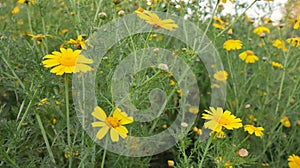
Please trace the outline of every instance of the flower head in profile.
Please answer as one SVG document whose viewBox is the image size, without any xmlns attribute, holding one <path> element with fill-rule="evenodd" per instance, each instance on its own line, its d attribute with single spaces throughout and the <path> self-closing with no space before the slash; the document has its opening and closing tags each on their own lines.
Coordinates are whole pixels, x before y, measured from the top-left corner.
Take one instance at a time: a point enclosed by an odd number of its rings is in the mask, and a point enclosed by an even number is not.
<svg viewBox="0 0 300 168">
<path fill-rule="evenodd" d="M 236 118 L 236 116 L 232 115 L 230 111 L 226 110 L 223 113 L 223 109 L 219 107 L 216 109 L 212 107 L 210 107 L 210 112 L 209 110 L 205 110 L 205 112 L 208 114 L 202 114 L 202 118 L 210 121 L 205 122 L 204 127 L 207 128 L 208 128 L 218 133 L 220 133 L 221 132 L 223 127 L 229 130 L 231 130 L 236 129 L 242 127 L 242 121 L 240 118 Z"/>
<path fill-rule="evenodd" d="M 150 11 L 145 10 L 142 8 L 138 8 L 140 9 L 135 10 L 135 12 L 137 15 L 139 17 L 144 20 L 148 23 L 156 28 L 163 28 L 169 30 L 173 30 L 174 28 L 178 28 L 178 25 L 176 24 L 174 24 L 174 20 L 170 19 L 162 20 L 155 14 L 150 12 Z"/>
<path fill-rule="evenodd" d="M 291 125 L 291 123 L 288 117 L 287 116 L 283 116 L 283 117 L 280 121 L 283 126 L 289 128 Z"/>
<path fill-rule="evenodd" d="M 270 30 L 266 27 L 262 26 L 260 26 L 256 28 L 253 30 L 254 35 L 255 34 L 260 35 L 264 33 L 270 33 Z"/>
<path fill-rule="evenodd" d="M 219 71 L 214 74 L 214 78 L 219 81 L 226 81 L 228 78 L 228 73 L 225 71 Z"/>
<path fill-rule="evenodd" d="M 262 137 L 263 136 L 263 132 L 261 132 L 265 129 L 262 127 L 256 127 L 252 125 L 245 125 L 244 127 L 244 131 L 247 131 L 251 136 L 254 132 L 255 136 Z"/>
<path fill-rule="evenodd" d="M 30 33 L 26 33 L 28 34 L 26 35 L 31 37 L 31 40 L 36 40 L 39 45 L 41 41 L 42 42 L 43 39 L 49 37 L 51 37 L 51 35 L 43 34 L 35 34 L 35 35 Z"/>
<path fill-rule="evenodd" d="M 248 51 L 243 52 L 240 54 L 239 55 L 240 59 L 241 59 L 247 63 L 252 64 L 259 60 L 259 59 L 255 54 L 254 56 L 254 52 L 250 50 L 246 50 Z"/>
<path fill-rule="evenodd" d="M 35 0 L 18 0 L 19 5 L 20 4 L 24 4 L 24 3 L 28 5 L 35 4 Z"/>
<path fill-rule="evenodd" d="M 79 35 L 76 40 L 72 39 L 71 39 L 66 43 L 68 44 L 72 44 L 78 49 L 85 49 L 86 50 L 87 49 L 86 44 L 87 40 L 83 40 L 83 39 L 82 35 Z"/>
<path fill-rule="evenodd" d="M 298 14 L 297 15 L 295 21 L 294 28 L 295 30 L 300 28 L 300 13 Z"/>
<path fill-rule="evenodd" d="M 300 157 L 294 154 L 290 156 L 289 156 L 288 160 L 288 164 L 289 168 L 300 168 Z"/>
<path fill-rule="evenodd" d="M 224 42 L 223 47 L 225 49 L 228 51 L 233 50 L 237 50 L 241 49 L 243 44 L 242 43 L 240 40 L 226 40 L 228 41 Z"/>
<path fill-rule="evenodd" d="M 93 60 L 89 59 L 82 55 L 80 55 L 80 50 L 73 50 L 69 48 L 68 49 L 62 48 L 60 48 L 60 52 L 56 51 L 52 52 L 52 54 L 47 54 L 44 58 L 48 59 L 41 62 L 47 68 L 53 67 L 50 72 L 55 74 L 58 75 L 62 75 L 65 73 L 70 73 L 85 72 L 90 71 L 93 69 L 91 67 L 87 65 L 93 63 Z"/>
<path fill-rule="evenodd" d="M 272 61 L 271 63 L 274 68 L 279 68 L 283 69 L 285 67 L 280 63 Z"/>
<path fill-rule="evenodd" d="M 292 37 L 294 38 L 289 38 L 288 37 L 287 42 L 293 46 L 298 47 L 300 47 L 300 37 Z"/>
<path fill-rule="evenodd" d="M 284 40 L 278 39 L 276 39 L 273 43 L 272 45 L 277 48 L 283 50 L 285 52 L 289 51 L 288 50 L 285 44 Z"/>
<path fill-rule="evenodd" d="M 225 29 L 225 23 L 221 18 L 217 17 L 213 17 L 213 18 L 215 22 L 213 24 L 214 27 L 218 29 L 223 29 L 221 30 Z"/>
<path fill-rule="evenodd" d="M 13 15 L 18 13 L 20 10 L 20 9 L 17 5 L 11 12 Z"/>
<path fill-rule="evenodd" d="M 98 106 L 97 105 L 91 115 L 100 121 L 97 121 L 92 123 L 92 127 L 101 127 L 97 133 L 96 136 L 99 140 L 103 139 L 104 137 L 108 132 L 110 129 L 110 137 L 113 142 L 117 142 L 119 141 L 119 137 L 123 138 L 123 139 L 127 137 L 128 131 L 126 127 L 122 125 L 124 125 L 132 123 L 134 121 L 132 117 L 128 117 L 126 113 L 121 111 L 121 109 L 117 108 L 113 112 L 112 116 L 108 117 L 107 116 L 103 109 Z"/>
</svg>

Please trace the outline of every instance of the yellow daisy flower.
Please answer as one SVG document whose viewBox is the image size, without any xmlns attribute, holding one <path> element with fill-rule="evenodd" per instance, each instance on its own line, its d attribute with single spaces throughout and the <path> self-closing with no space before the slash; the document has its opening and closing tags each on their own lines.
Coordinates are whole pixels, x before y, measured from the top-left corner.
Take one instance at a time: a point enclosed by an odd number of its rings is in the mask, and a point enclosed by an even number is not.
<svg viewBox="0 0 300 168">
<path fill-rule="evenodd" d="M 165 20 L 161 20 L 156 14 L 152 13 L 149 11 L 142 9 L 144 8 L 140 8 L 137 10 L 135 10 L 135 12 L 137 15 L 139 17 L 144 20 L 148 23 L 156 28 L 163 28 L 169 30 L 173 30 L 173 28 L 178 28 L 178 25 L 176 24 L 174 24 L 174 20 L 170 19 Z"/>
<path fill-rule="evenodd" d="M 271 63 L 274 68 L 282 68 L 280 69 L 284 68 L 283 65 L 277 62 L 272 61 Z"/>
<path fill-rule="evenodd" d="M 71 39 L 66 43 L 68 44 L 72 44 L 78 49 L 85 49 L 86 50 L 87 49 L 86 44 L 87 40 L 85 40 L 83 41 L 82 35 L 79 35 L 76 40 L 72 39 Z"/>
<path fill-rule="evenodd" d="M 297 14 L 296 21 L 295 19 L 294 29 L 299 29 L 300 25 L 300 14 Z"/>
<path fill-rule="evenodd" d="M 248 51 L 243 52 L 240 54 L 239 55 L 240 59 L 241 59 L 247 63 L 252 64 L 259 60 L 259 59 L 255 54 L 254 56 L 254 52 L 250 50 L 246 50 Z"/>
<path fill-rule="evenodd" d="M 13 15 L 18 13 L 20 10 L 20 9 L 17 5 L 11 12 Z"/>
<path fill-rule="evenodd" d="M 114 111 L 111 117 L 107 117 L 107 116 L 103 109 L 98 106 L 97 106 L 92 113 L 92 116 L 101 121 L 94 122 L 92 123 L 92 127 L 101 127 L 99 131 L 97 132 L 96 136 L 99 140 L 103 139 L 103 138 L 108 132 L 110 129 L 110 137 L 113 142 L 118 142 L 119 140 L 119 136 L 123 139 L 127 137 L 128 131 L 126 127 L 122 125 L 124 125 L 132 123 L 134 121 L 132 117 L 128 117 L 126 113 L 121 111 L 121 109 L 117 108 Z"/>
<path fill-rule="evenodd" d="M 18 0 L 18 3 L 21 4 L 26 3 L 28 5 L 35 4 L 35 0 Z"/>
<path fill-rule="evenodd" d="M 204 111 L 208 113 L 209 114 L 202 114 L 202 118 L 210 121 L 205 122 L 204 125 L 205 128 L 208 128 L 218 133 L 220 133 L 221 132 L 223 127 L 229 130 L 231 130 L 242 127 L 242 121 L 240 118 L 236 118 L 236 116 L 232 115 L 230 111 L 226 110 L 227 111 L 223 112 L 223 109 L 219 107 L 216 109 L 212 107 L 210 107 L 210 111 L 206 110 Z"/>
<path fill-rule="evenodd" d="M 261 132 L 265 129 L 262 127 L 256 127 L 252 125 L 245 125 L 244 127 L 244 131 L 247 131 L 251 136 L 254 132 L 256 136 L 261 137 L 263 136 L 263 132 Z"/>
<path fill-rule="evenodd" d="M 93 60 L 89 59 L 82 55 L 80 55 L 80 50 L 73 50 L 69 48 L 68 49 L 62 48 L 60 48 L 60 52 L 56 51 L 52 52 L 52 54 L 47 55 L 43 58 L 47 58 L 47 60 L 45 60 L 41 63 L 47 68 L 51 67 L 55 67 L 49 72 L 57 74 L 58 75 L 62 75 L 65 73 L 70 73 L 85 72 L 90 71 L 93 69 L 89 66 L 85 64 L 89 64 L 93 63 Z"/>
<path fill-rule="evenodd" d="M 260 35 L 263 33 L 270 33 L 270 31 L 267 27 L 261 26 L 258 27 L 253 30 L 254 35 L 255 34 Z"/>
<path fill-rule="evenodd" d="M 294 154 L 290 156 L 289 155 L 288 162 L 289 168 L 300 168 L 300 157 Z"/>
<path fill-rule="evenodd" d="M 300 47 L 300 37 L 293 37 L 295 38 L 291 38 L 287 39 L 287 42 L 293 46 L 298 47 Z"/>
<path fill-rule="evenodd" d="M 291 125 L 289 118 L 287 116 L 283 116 L 283 117 L 280 121 L 283 126 L 289 128 Z"/>
<path fill-rule="evenodd" d="M 40 43 L 41 42 L 43 38 L 51 37 L 52 36 L 45 34 L 47 35 L 41 34 L 37 34 L 35 35 L 30 33 L 26 33 L 28 34 L 26 35 L 31 37 L 31 40 L 36 40 L 39 45 Z"/>
<path fill-rule="evenodd" d="M 225 28 L 225 26 L 217 23 L 213 23 L 213 25 L 215 28 L 224 30 Z"/>
<path fill-rule="evenodd" d="M 228 73 L 225 71 L 219 71 L 214 74 L 214 78 L 219 81 L 226 81 L 228 78 Z"/>
<path fill-rule="evenodd" d="M 223 47 L 225 49 L 228 51 L 233 50 L 237 50 L 241 49 L 243 44 L 242 43 L 240 40 L 226 40 L 228 41 L 224 42 Z"/>
<path fill-rule="evenodd" d="M 285 52 L 289 50 L 286 48 L 284 40 L 278 39 L 276 39 L 272 45 L 277 48 L 280 49 L 281 49 Z"/>
</svg>

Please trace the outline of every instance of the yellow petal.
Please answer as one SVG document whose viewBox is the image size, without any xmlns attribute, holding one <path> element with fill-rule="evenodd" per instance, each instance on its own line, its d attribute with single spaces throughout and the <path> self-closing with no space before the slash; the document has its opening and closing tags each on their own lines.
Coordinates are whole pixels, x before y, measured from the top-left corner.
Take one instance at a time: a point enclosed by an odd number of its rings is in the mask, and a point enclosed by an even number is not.
<svg viewBox="0 0 300 168">
<path fill-rule="evenodd" d="M 94 108 L 94 112 L 92 112 L 92 116 L 93 116 L 99 120 L 101 121 L 105 121 L 107 117 L 106 113 L 104 111 L 101 107 L 97 106 Z"/>
<path fill-rule="evenodd" d="M 107 133 L 109 129 L 109 127 L 107 126 L 102 127 L 97 133 L 96 136 L 99 140 L 103 139 L 103 138 Z"/>
<path fill-rule="evenodd" d="M 92 127 L 100 127 L 107 126 L 105 122 L 93 122 L 92 125 Z"/>
<path fill-rule="evenodd" d="M 119 135 L 118 131 L 114 128 L 111 128 L 110 133 L 111 140 L 114 142 L 118 142 L 119 140 Z"/>
</svg>

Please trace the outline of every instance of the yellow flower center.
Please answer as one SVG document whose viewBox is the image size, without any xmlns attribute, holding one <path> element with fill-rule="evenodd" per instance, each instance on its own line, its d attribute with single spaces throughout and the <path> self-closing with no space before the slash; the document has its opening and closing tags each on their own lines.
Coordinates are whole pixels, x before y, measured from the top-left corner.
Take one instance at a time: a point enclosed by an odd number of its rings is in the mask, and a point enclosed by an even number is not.
<svg viewBox="0 0 300 168">
<path fill-rule="evenodd" d="M 120 123 L 118 119 L 113 117 L 108 117 L 106 120 L 109 125 L 114 128 L 121 126 L 120 125 Z"/>
<path fill-rule="evenodd" d="M 220 123 L 218 124 L 225 125 L 229 125 L 230 123 L 226 118 L 222 117 L 221 117 L 218 122 Z"/>
<path fill-rule="evenodd" d="M 75 66 L 77 58 L 78 57 L 75 57 L 71 55 L 67 55 L 67 56 L 62 57 L 59 62 L 60 62 L 61 65 L 66 66 Z"/>
<path fill-rule="evenodd" d="M 254 55 L 253 51 L 248 51 L 250 50 L 246 51 L 247 55 L 249 56 L 250 55 Z"/>
</svg>

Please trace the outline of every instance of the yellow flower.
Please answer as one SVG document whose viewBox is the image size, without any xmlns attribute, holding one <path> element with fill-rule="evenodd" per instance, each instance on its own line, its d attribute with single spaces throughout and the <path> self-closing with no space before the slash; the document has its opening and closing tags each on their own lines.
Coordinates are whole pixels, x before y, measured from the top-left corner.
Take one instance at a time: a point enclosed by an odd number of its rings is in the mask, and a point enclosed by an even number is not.
<svg viewBox="0 0 300 168">
<path fill-rule="evenodd" d="M 173 80 L 171 80 L 169 84 L 171 86 L 175 86 L 176 84 L 177 83 Z"/>
<path fill-rule="evenodd" d="M 245 15 L 245 20 L 250 23 L 253 23 L 256 22 L 247 15 Z"/>
<path fill-rule="evenodd" d="M 44 98 L 41 100 L 40 101 L 38 104 L 38 106 L 47 105 L 49 105 L 49 102 L 47 98 Z"/>
<path fill-rule="evenodd" d="M 221 139 L 226 138 L 226 133 L 225 135 L 224 131 L 220 131 L 222 132 L 217 132 L 214 136 L 213 138 L 216 139 Z M 213 132 L 211 132 L 210 135 L 211 136 Z"/>
<path fill-rule="evenodd" d="M 199 108 L 197 107 L 190 107 L 189 110 L 190 113 L 197 114 L 199 112 Z"/>
<path fill-rule="evenodd" d="M 119 140 L 119 136 L 123 138 L 123 139 L 127 137 L 128 131 L 126 127 L 122 125 L 124 125 L 132 123 L 134 121 L 132 117 L 128 117 L 126 113 L 121 111 L 121 109 L 117 108 L 114 111 L 111 117 L 107 117 L 107 116 L 103 109 L 98 106 L 97 106 L 92 113 L 92 116 L 101 121 L 94 122 L 92 123 L 92 127 L 101 127 L 99 131 L 97 132 L 96 136 L 99 140 L 103 139 L 103 138 L 108 132 L 110 129 L 110 137 L 113 142 L 118 142 Z"/>
<path fill-rule="evenodd" d="M 228 1 L 226 0 L 221 0 L 222 3 L 226 3 Z M 235 1 L 233 0 L 228 0 L 232 3 Z"/>
<path fill-rule="evenodd" d="M 252 64 L 259 60 L 259 59 L 255 54 L 254 56 L 254 52 L 250 50 L 246 50 L 248 51 L 243 52 L 240 54 L 239 55 L 240 59 L 241 59 L 247 63 Z"/>
<path fill-rule="evenodd" d="M 32 37 L 31 40 L 36 40 L 39 45 L 40 43 L 41 42 L 43 38 L 52 37 L 50 35 L 38 34 L 34 35 L 30 33 L 27 33 L 27 37 L 28 36 Z"/>
<path fill-rule="evenodd" d="M 10 12 L 13 14 L 17 14 L 20 10 L 21 9 L 17 6 Z"/>
<path fill-rule="evenodd" d="M 217 23 L 214 23 L 213 26 L 218 29 L 223 29 L 221 30 L 225 29 L 225 26 Z"/>
<path fill-rule="evenodd" d="M 66 29 L 63 29 L 58 33 L 61 34 L 65 34 L 70 30 Z"/>
<path fill-rule="evenodd" d="M 283 65 L 277 62 L 272 61 L 272 63 L 271 63 L 274 68 L 284 68 Z"/>
<path fill-rule="evenodd" d="M 288 50 L 285 45 L 285 42 L 284 41 L 280 39 L 276 39 L 272 45 L 277 48 L 280 49 L 281 49 L 285 52 Z"/>
<path fill-rule="evenodd" d="M 254 132 L 255 134 L 255 136 L 262 137 L 263 136 L 263 132 L 261 132 L 265 129 L 262 127 L 256 127 L 252 125 L 245 125 L 244 127 L 244 131 L 247 131 L 251 136 Z"/>
<path fill-rule="evenodd" d="M 135 10 L 135 12 L 137 15 L 139 17 L 144 20 L 148 23 L 156 28 L 163 28 L 169 30 L 173 30 L 173 28 L 178 28 L 178 25 L 176 24 L 174 24 L 174 20 L 170 19 L 165 20 L 161 20 L 157 15 L 141 8 L 137 9 L 139 10 Z"/>
<path fill-rule="evenodd" d="M 267 32 L 265 33 L 270 33 L 270 30 L 267 28 L 263 26 L 260 26 L 256 28 L 253 30 L 253 34 L 254 33 L 258 35 L 262 35 L 260 34 Z"/>
<path fill-rule="evenodd" d="M 222 25 L 224 25 L 224 22 L 221 18 L 217 17 L 213 17 L 214 20 L 218 23 Z"/>
<path fill-rule="evenodd" d="M 168 163 L 168 167 L 173 167 L 175 164 L 173 160 L 168 160 L 167 163 Z"/>
<path fill-rule="evenodd" d="M 287 116 L 283 116 L 283 117 L 280 121 L 282 125 L 288 128 L 292 125 L 291 124 L 289 118 Z"/>
<path fill-rule="evenodd" d="M 156 28 L 163 28 L 169 30 L 173 30 L 174 28 L 178 28 L 178 25 L 176 24 L 174 24 L 174 20 L 170 19 L 165 20 L 161 20 L 155 13 L 150 13 L 152 12 L 142 9 L 144 8 L 140 8 L 134 11 L 138 16 L 139 17 L 144 20 L 151 25 Z"/>
<path fill-rule="evenodd" d="M 297 16 L 295 22 L 294 29 L 299 29 L 300 25 L 300 14 L 297 14 Z"/>
<path fill-rule="evenodd" d="M 182 91 L 183 90 L 179 89 L 175 91 L 177 92 L 175 93 L 177 93 L 179 97 L 182 97 L 183 95 Z"/>
<path fill-rule="evenodd" d="M 90 71 L 93 69 L 89 66 L 85 64 L 89 64 L 93 63 L 93 60 L 89 59 L 82 55 L 80 55 L 81 50 L 77 50 L 73 51 L 72 49 L 68 48 L 69 49 L 60 48 L 60 52 L 56 51 L 52 52 L 52 54 L 47 55 L 43 58 L 48 58 L 42 62 L 43 64 L 46 68 L 53 67 L 55 67 L 49 72 L 54 73 L 56 73 L 56 75 L 62 75 L 65 73 L 70 73 L 85 72 Z"/>
<path fill-rule="evenodd" d="M 221 132 L 223 127 L 229 130 L 233 130 L 233 129 L 242 127 L 242 121 L 240 118 L 236 118 L 235 116 L 231 114 L 231 112 L 227 110 L 224 112 L 223 113 L 223 109 L 219 107 L 216 109 L 212 107 L 210 107 L 210 111 L 206 110 L 204 111 L 208 113 L 209 114 L 202 114 L 202 118 L 210 121 L 205 122 L 204 127 L 207 128 L 208 128 L 218 133 L 220 133 Z"/>
<path fill-rule="evenodd" d="M 238 50 L 242 48 L 242 42 L 239 40 L 226 40 L 228 41 L 224 42 L 223 47 L 225 49 L 228 51 L 233 50 Z"/>
<path fill-rule="evenodd" d="M 35 4 L 35 0 L 18 0 L 18 3 L 22 4 L 25 3 L 28 5 Z"/>
<path fill-rule="evenodd" d="M 219 81 L 226 81 L 228 78 L 228 73 L 225 71 L 219 71 L 214 74 L 214 78 Z"/>
<path fill-rule="evenodd" d="M 247 118 L 247 120 L 252 122 L 256 122 L 257 120 L 251 113 Z"/>
<path fill-rule="evenodd" d="M 18 26 L 19 25 L 23 25 L 24 23 L 25 22 L 21 19 L 17 21 Z"/>
<path fill-rule="evenodd" d="M 85 49 L 86 51 L 87 48 L 85 44 L 87 41 L 88 40 L 85 40 L 83 41 L 82 35 L 79 35 L 76 40 L 72 39 L 71 39 L 66 43 L 68 44 L 72 44 L 78 49 Z"/>
<path fill-rule="evenodd" d="M 298 47 L 300 47 L 300 37 L 293 37 L 295 38 L 291 38 L 287 39 L 287 42 L 293 46 Z"/>
<path fill-rule="evenodd" d="M 300 157 L 294 154 L 290 156 L 289 155 L 288 162 L 289 168 L 300 168 Z"/>
</svg>

